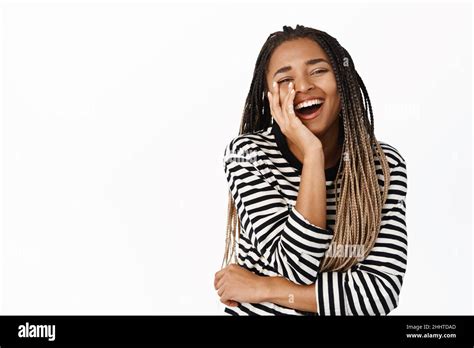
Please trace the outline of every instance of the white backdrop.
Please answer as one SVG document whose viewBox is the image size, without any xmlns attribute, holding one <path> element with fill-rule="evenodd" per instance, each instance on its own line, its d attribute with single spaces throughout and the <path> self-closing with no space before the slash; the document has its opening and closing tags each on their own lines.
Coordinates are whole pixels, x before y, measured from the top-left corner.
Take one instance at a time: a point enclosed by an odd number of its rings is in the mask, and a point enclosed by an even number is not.
<svg viewBox="0 0 474 348">
<path fill-rule="evenodd" d="M 472 214 L 472 103 L 472 9 L 470 4 L 381 4 L 293 2 L 172 4 L 155 2 L 53 2 L 48 4 L 37 2 L 4 2 L 1 7 L 2 65 L 2 180 L 0 297 L 2 314 L 222 314 L 222 308 L 213 288 L 213 276 L 220 266 L 224 247 L 227 200 L 227 189 L 222 164 L 223 148 L 237 133 L 256 58 L 267 36 L 287 25 L 303 24 L 327 31 L 349 50 L 369 91 L 374 106 L 376 137 L 396 147 L 406 159 L 408 176 L 407 221 L 409 240 L 408 266 L 399 306 L 392 314 L 473 314 Z"/>
</svg>

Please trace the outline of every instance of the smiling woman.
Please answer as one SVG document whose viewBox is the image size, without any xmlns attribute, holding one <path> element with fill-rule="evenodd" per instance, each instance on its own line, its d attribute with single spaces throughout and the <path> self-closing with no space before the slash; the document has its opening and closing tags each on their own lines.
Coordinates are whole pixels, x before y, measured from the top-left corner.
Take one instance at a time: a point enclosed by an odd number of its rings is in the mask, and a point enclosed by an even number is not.
<svg viewBox="0 0 474 348">
<path fill-rule="evenodd" d="M 227 144 L 224 153 L 224 168 L 229 188 L 229 207 L 224 267 L 216 273 L 214 284 L 221 301 L 226 305 L 225 312 L 234 315 L 386 315 L 397 306 L 406 266 L 407 244 L 405 217 L 407 181 L 405 160 L 394 147 L 375 138 L 372 108 L 365 85 L 355 69 L 352 58 L 336 39 L 322 31 L 298 25 L 295 29 L 284 25 L 283 30 L 270 35 L 260 51 L 245 106 L 239 134 Z"/>
</svg>

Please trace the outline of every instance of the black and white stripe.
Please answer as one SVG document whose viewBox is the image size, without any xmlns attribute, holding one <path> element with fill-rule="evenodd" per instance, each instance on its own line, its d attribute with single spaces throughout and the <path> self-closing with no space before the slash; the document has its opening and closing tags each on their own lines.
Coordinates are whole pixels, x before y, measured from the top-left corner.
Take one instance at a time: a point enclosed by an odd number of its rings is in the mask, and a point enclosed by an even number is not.
<svg viewBox="0 0 474 348">
<path fill-rule="evenodd" d="M 301 175 L 301 165 L 289 151 L 279 127 L 275 124 L 264 130 L 236 137 L 225 147 L 223 164 L 230 191 L 234 199 L 242 226 L 242 232 L 239 238 L 237 261 L 239 265 L 260 275 L 273 276 L 283 276 L 298 284 L 315 284 L 318 315 L 376 315 L 387 314 L 397 306 L 406 265 L 407 249 L 407 240 L 405 220 L 405 204 L 407 185 L 405 160 L 395 148 L 384 142 L 380 142 L 388 161 L 390 169 L 390 183 L 387 201 L 383 209 L 381 228 L 374 247 L 368 257 L 354 266 L 348 272 L 319 272 L 319 264 L 332 239 L 335 222 L 335 186 L 334 177 L 338 166 L 326 170 L 327 214 L 327 229 L 312 224 L 295 209 Z M 225 313 L 237 315 L 310 315 L 315 313 L 307 313 L 266 302 L 258 304 L 242 303 L 237 307 L 226 307 Z M 384 179 L 380 163 L 375 162 L 381 190 L 383 187 Z"/>
</svg>

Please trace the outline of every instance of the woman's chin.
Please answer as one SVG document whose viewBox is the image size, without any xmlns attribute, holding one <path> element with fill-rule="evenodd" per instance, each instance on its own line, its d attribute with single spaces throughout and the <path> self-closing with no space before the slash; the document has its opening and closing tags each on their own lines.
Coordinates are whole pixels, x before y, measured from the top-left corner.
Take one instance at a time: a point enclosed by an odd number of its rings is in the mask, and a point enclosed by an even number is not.
<svg viewBox="0 0 474 348">
<path fill-rule="evenodd" d="M 301 119 L 302 123 L 315 135 L 324 133 L 324 122 L 321 122 L 322 120 L 318 118 L 314 118 L 316 119 L 309 120 L 305 120 Z"/>
</svg>

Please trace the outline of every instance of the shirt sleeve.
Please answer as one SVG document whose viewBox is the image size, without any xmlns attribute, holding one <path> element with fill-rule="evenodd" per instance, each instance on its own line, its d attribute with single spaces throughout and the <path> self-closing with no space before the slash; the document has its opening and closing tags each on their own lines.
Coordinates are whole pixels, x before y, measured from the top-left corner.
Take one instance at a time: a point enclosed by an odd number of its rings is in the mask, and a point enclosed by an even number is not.
<svg viewBox="0 0 474 348">
<path fill-rule="evenodd" d="M 279 274 L 298 284 L 313 284 L 316 280 L 320 262 L 333 237 L 333 231 L 319 227 L 311 223 L 293 206 L 288 204 L 283 196 L 262 173 L 269 175 L 269 171 L 258 157 L 258 150 L 253 146 L 251 141 L 241 138 L 236 138 L 228 144 L 224 152 L 224 167 L 227 181 L 242 225 L 253 245 L 262 256 L 263 260 Z"/>
<path fill-rule="evenodd" d="M 322 272 L 318 275 L 315 285 L 317 308 L 317 315 L 386 315 L 398 306 L 400 292 L 406 267 L 407 253 L 407 237 L 405 217 L 406 213 L 406 204 L 407 178 L 405 161 L 402 159 L 395 168 L 391 170 L 391 176 L 387 200 L 382 211 L 381 227 L 373 249 L 366 258 L 345 272 Z"/>
</svg>

